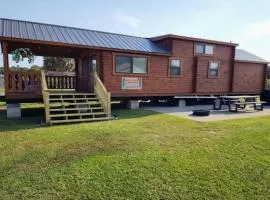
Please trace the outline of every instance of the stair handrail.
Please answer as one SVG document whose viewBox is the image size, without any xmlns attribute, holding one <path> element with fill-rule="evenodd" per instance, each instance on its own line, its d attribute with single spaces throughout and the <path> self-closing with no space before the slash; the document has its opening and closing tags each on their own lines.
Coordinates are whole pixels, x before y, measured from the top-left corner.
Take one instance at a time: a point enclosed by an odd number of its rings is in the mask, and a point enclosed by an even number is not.
<svg viewBox="0 0 270 200">
<path fill-rule="evenodd" d="M 97 96 L 102 103 L 103 101 L 104 109 L 104 110 L 107 114 L 110 119 L 111 116 L 111 96 L 110 91 L 109 93 L 99 77 L 97 73 L 98 72 L 93 72 L 94 82 L 94 89 Z"/>
<path fill-rule="evenodd" d="M 41 80 L 42 90 L 48 90 L 46 79 L 46 76 L 44 70 L 40 70 L 41 74 Z"/>
<path fill-rule="evenodd" d="M 49 102 L 49 93 L 47 85 L 46 78 L 44 70 L 39 71 L 41 72 L 41 84 L 42 92 L 43 100 L 45 111 L 45 118 L 46 124 L 49 124 L 50 123 L 50 119 Z"/>
</svg>

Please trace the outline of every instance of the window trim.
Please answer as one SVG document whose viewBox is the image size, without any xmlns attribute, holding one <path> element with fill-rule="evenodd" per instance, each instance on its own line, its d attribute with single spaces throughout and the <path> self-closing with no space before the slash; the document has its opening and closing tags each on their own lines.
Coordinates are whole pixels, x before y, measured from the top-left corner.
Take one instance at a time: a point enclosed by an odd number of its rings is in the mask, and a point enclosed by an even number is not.
<svg viewBox="0 0 270 200">
<path fill-rule="evenodd" d="M 181 77 L 182 75 L 182 65 L 183 63 L 181 58 L 177 58 L 173 57 L 174 58 L 169 58 L 168 71 L 168 77 Z M 171 61 L 173 60 L 179 60 L 180 62 L 180 74 L 178 75 L 172 75 L 171 72 Z"/>
<path fill-rule="evenodd" d="M 115 57 L 115 61 L 114 59 L 115 65 L 115 73 L 128 74 L 133 74 L 133 71 L 132 73 L 133 69 L 133 65 L 132 67 L 133 63 L 132 58 L 130 56 L 126 56 L 118 55 L 116 56 Z M 130 66 L 130 72 L 119 72 L 117 71 L 116 62 L 117 59 L 116 58 L 117 56 L 128 57 L 128 60 L 131 61 Z"/>
<path fill-rule="evenodd" d="M 128 76 L 137 76 L 135 77 L 144 76 L 148 76 L 150 72 L 150 56 L 136 54 L 122 53 L 112 53 L 113 59 L 113 75 Z M 130 57 L 145 58 L 147 59 L 147 72 L 145 73 L 134 73 L 120 72 L 116 72 L 116 56 L 126 56 Z"/>
<path fill-rule="evenodd" d="M 204 47 L 204 55 L 214 55 L 214 45 L 206 44 Z M 213 49 L 212 54 L 207 54 L 206 52 L 206 48 L 207 46 L 211 46 Z"/>
<path fill-rule="evenodd" d="M 200 45 L 200 46 L 204 46 L 204 44 L 199 43 L 195 43 L 194 47 L 194 51 L 195 55 L 206 55 L 203 53 L 197 53 L 196 48 L 196 47 Z M 204 52 L 204 47 L 203 50 Z"/>
<path fill-rule="evenodd" d="M 195 55 L 204 56 L 214 56 L 215 54 L 215 50 L 216 48 L 214 44 L 200 43 L 194 43 L 194 55 L 197 56 Z M 203 45 L 204 47 L 204 53 L 205 51 L 206 46 L 212 46 L 213 48 L 213 54 L 198 53 L 196 51 L 196 46 L 199 45 Z"/>
<path fill-rule="evenodd" d="M 209 62 L 208 69 L 208 78 L 214 79 L 218 79 L 219 77 L 220 72 L 221 62 L 219 61 L 210 60 Z M 211 75 L 210 72 L 211 67 L 211 63 L 217 63 L 218 65 L 217 75 L 215 76 Z"/>
</svg>

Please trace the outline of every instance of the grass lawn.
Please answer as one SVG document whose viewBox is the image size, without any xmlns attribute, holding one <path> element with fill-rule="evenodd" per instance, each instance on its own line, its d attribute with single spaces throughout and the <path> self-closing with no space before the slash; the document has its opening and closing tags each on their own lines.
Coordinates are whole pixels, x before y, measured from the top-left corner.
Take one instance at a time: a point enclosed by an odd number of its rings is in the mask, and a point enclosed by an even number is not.
<svg viewBox="0 0 270 200">
<path fill-rule="evenodd" d="M 44 108 L 44 104 L 42 103 L 21 103 L 21 108 Z M 2 108 L 7 104 L 4 102 L 0 101 L 0 111 L 1 109 Z"/>
<path fill-rule="evenodd" d="M 4 93 L 4 88 L 0 88 L 0 93 Z"/>
<path fill-rule="evenodd" d="M 207 123 L 200 123 L 172 116 L 141 110 L 132 111 L 128 110 L 117 110 L 118 119 L 113 121 L 94 123 L 88 123 L 48 127 L 40 127 L 38 118 L 34 117 L 22 120 L 8 120 L 0 115 L 0 199 L 270 199 L 270 117 L 250 118 L 230 121 Z"/>
</svg>

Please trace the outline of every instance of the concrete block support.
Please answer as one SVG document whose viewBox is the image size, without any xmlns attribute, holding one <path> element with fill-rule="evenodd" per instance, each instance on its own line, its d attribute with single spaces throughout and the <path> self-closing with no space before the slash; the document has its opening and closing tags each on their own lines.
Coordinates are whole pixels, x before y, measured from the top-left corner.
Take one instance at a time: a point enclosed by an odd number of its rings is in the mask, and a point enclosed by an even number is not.
<svg viewBox="0 0 270 200">
<path fill-rule="evenodd" d="M 182 99 L 181 98 L 178 102 L 178 107 L 181 108 L 185 108 L 186 106 L 186 100 Z"/>
<path fill-rule="evenodd" d="M 21 108 L 19 103 L 16 103 L 12 104 L 7 104 L 7 118 L 21 118 Z"/>
<path fill-rule="evenodd" d="M 128 108 L 131 109 L 139 109 L 139 101 L 137 100 L 130 100 L 128 103 Z"/>
</svg>

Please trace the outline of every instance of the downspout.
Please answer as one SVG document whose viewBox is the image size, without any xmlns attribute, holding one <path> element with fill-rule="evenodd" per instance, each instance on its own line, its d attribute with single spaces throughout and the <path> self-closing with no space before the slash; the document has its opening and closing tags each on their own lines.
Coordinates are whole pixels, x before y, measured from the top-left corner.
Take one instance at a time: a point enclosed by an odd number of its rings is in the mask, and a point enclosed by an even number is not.
<svg viewBox="0 0 270 200">
<path fill-rule="evenodd" d="M 230 91 L 228 92 L 233 93 L 234 91 L 234 81 L 235 67 L 235 54 L 236 50 L 235 52 L 236 47 L 234 46 L 232 50 L 232 55 L 231 66 L 231 70 L 230 85 Z"/>
<path fill-rule="evenodd" d="M 198 70 L 198 59 L 196 55 L 193 60 L 193 65 L 194 69 L 193 72 L 193 93 L 197 93 L 197 84 Z"/>
<path fill-rule="evenodd" d="M 268 64 L 265 64 L 264 71 L 264 77 L 263 81 L 262 85 L 263 83 L 262 87 L 262 91 L 266 89 L 267 79 L 267 73 L 268 69 L 267 71 L 268 67 Z"/>
</svg>

